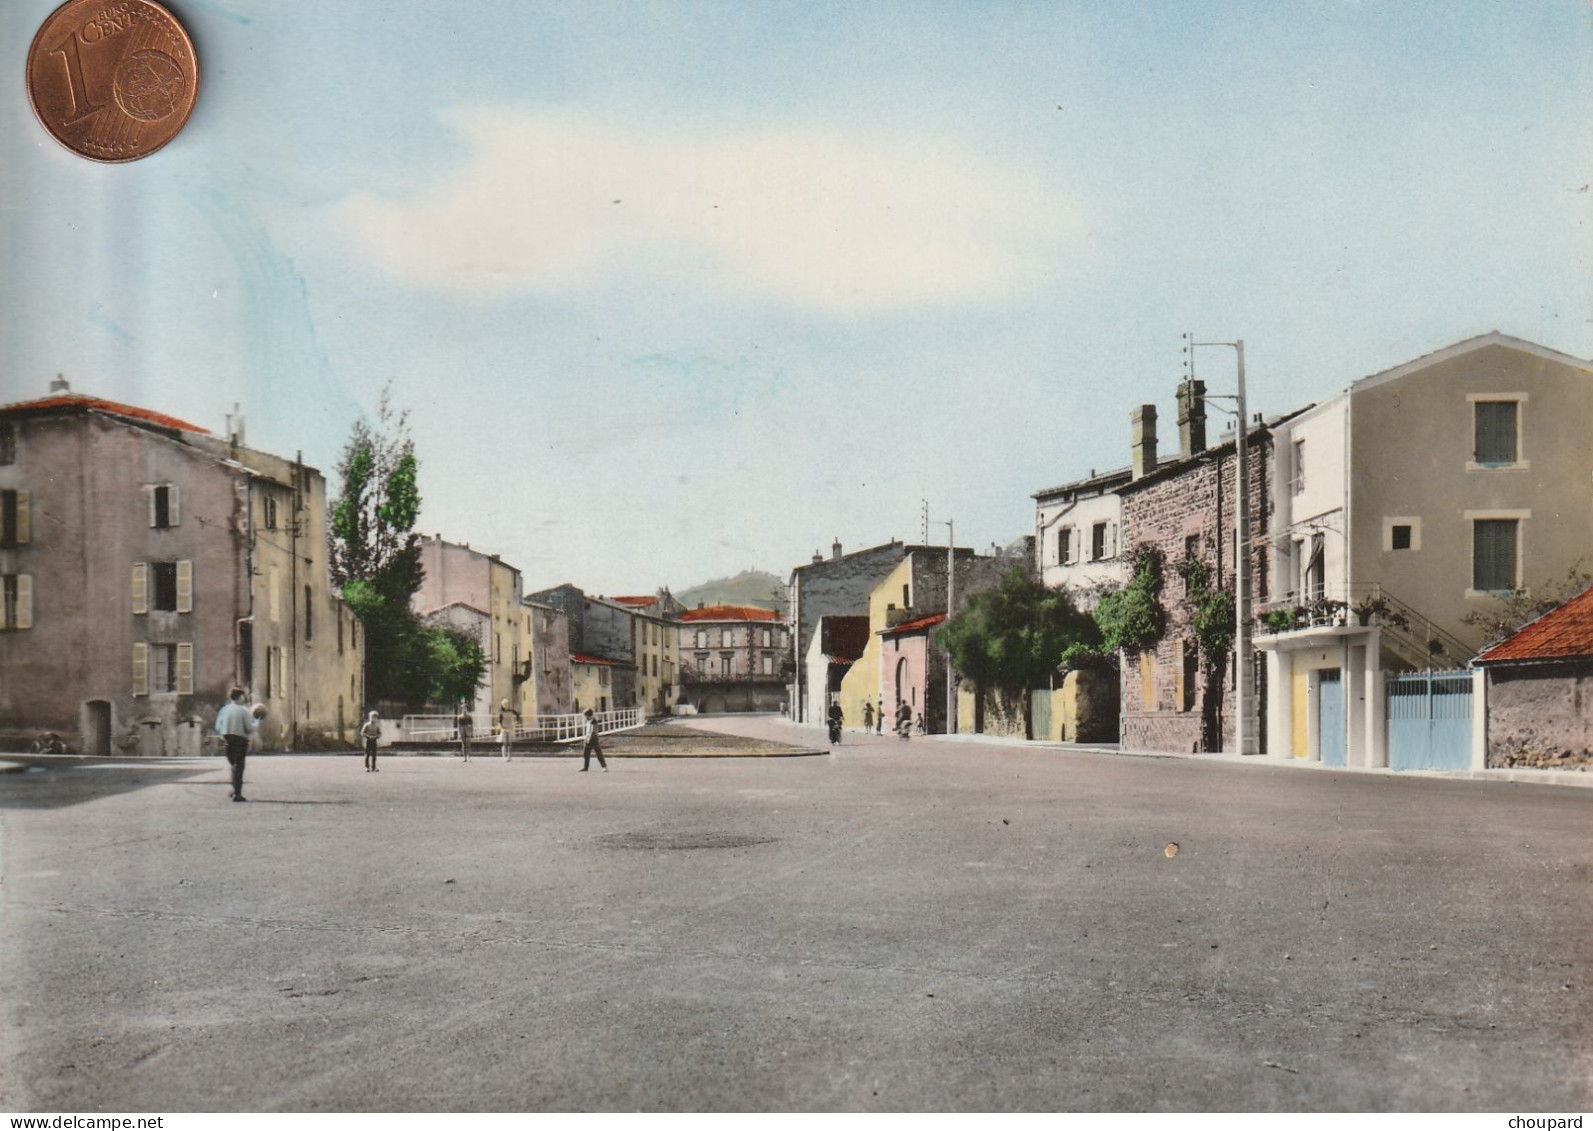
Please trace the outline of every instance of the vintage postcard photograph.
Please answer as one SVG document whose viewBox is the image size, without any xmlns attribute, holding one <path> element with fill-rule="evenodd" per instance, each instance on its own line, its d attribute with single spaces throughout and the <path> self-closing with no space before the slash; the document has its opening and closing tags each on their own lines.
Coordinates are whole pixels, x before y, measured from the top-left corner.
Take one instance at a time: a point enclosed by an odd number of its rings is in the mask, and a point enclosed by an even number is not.
<svg viewBox="0 0 1593 1131">
<path fill-rule="evenodd" d="M 1593 8 L 1583 0 L 347 0 L 11 0 L 0 8 L 8 96 L 0 100 L 0 1111 L 47 1126 L 183 1126 L 182 1113 L 1468 1113 L 1547 1129 L 1593 1104 Z"/>
</svg>

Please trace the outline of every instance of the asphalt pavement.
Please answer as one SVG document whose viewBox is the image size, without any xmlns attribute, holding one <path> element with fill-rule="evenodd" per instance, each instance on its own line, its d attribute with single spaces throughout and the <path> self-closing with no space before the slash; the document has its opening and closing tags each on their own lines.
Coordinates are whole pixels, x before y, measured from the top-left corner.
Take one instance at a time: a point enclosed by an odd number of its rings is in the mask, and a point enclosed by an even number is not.
<svg viewBox="0 0 1593 1131">
<path fill-rule="evenodd" d="M 142 763 L 58 760 L 0 776 L 0 1105 L 5 1111 L 546 1110 L 1584 1110 L 1590 1107 L 1591 792 L 1552 786 L 1300 770 L 1291 767 L 848 735 L 835 751 L 814 757 L 613 758 L 606 774 L 566 759 L 387 758 L 369 775 L 358 757 L 251 757 L 244 804 L 229 804 L 223 759 Z M 692 719 L 692 727 L 809 747 L 818 733 L 774 719 Z"/>
</svg>

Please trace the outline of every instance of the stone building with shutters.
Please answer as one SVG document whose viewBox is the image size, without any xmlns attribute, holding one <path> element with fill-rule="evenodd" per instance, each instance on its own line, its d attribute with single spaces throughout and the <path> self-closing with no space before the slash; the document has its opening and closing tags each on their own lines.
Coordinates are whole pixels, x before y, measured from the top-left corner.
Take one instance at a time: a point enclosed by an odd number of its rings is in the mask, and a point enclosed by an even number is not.
<svg viewBox="0 0 1593 1131">
<path fill-rule="evenodd" d="M 361 634 L 356 620 L 334 591 L 327 571 L 325 478 L 314 468 L 244 446 L 240 419 L 224 438 L 170 415 L 69 392 L 61 382 L 48 398 L 0 406 L 0 708 L 0 743 L 15 745 L 47 732 L 59 733 L 73 750 L 106 756 L 196 754 L 233 685 L 268 708 L 258 745 L 271 751 L 351 744 L 363 705 Z"/>
</svg>

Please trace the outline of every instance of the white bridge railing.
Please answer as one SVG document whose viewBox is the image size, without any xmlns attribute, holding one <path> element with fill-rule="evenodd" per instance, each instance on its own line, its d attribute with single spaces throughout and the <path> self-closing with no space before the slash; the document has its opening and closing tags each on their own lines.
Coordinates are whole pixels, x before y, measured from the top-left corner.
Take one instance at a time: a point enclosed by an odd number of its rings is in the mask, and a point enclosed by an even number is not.
<svg viewBox="0 0 1593 1131">
<path fill-rule="evenodd" d="M 511 741 L 554 742 L 574 742 L 585 738 L 587 720 L 584 713 L 533 716 L 522 720 L 511 732 Z M 404 715 L 400 721 L 396 741 L 413 742 L 456 743 L 459 739 L 457 716 L 439 715 Z M 645 723 L 645 717 L 640 708 L 596 713 L 600 735 L 638 728 Z M 473 741 L 489 744 L 498 742 L 500 737 L 495 719 L 492 715 L 475 714 L 471 716 Z"/>
</svg>

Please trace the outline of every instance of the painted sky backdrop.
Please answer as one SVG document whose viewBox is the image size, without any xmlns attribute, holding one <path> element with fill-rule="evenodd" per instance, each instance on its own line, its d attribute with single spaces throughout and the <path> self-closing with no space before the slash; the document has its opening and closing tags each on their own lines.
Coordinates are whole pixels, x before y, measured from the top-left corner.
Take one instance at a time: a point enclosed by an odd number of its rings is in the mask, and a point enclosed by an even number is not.
<svg viewBox="0 0 1593 1131">
<path fill-rule="evenodd" d="M 13 0 L 0 8 L 0 37 L 14 80 L 0 123 L 0 398 L 42 396 L 58 371 L 78 390 L 143 405 L 218 429 L 234 400 L 243 404 L 252 444 L 332 468 L 354 415 L 372 413 L 384 382 L 412 413 L 425 501 L 420 528 L 504 554 L 535 588 L 570 580 L 597 592 L 646 592 L 759 566 L 782 574 L 837 537 L 849 548 L 918 535 L 921 498 L 975 547 L 1029 532 L 1034 490 L 1128 462 L 1130 410 L 1151 401 L 1171 417 L 1181 332 L 1246 340 L 1252 408 L 1277 414 L 1454 341 L 1496 328 L 1580 357 L 1593 356 L 1593 9 L 1583 0 L 1230 3 L 575 3 L 271 0 L 185 0 L 169 4 L 197 42 L 203 81 L 195 116 L 171 146 L 130 166 L 96 166 L 61 149 L 30 116 L 21 82 L 27 44 L 53 3 Z M 1199 360 L 1213 392 L 1232 384 L 1232 360 L 1215 350 Z"/>
</svg>

